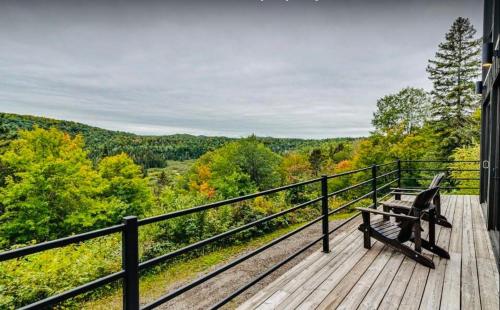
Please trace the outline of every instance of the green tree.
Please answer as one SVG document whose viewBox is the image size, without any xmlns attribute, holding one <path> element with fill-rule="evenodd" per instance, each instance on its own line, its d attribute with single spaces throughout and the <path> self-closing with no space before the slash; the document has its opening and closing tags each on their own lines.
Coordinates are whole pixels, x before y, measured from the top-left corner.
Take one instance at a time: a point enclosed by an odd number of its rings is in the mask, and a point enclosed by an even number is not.
<svg viewBox="0 0 500 310">
<path fill-rule="evenodd" d="M 194 164 L 188 176 L 188 188 L 205 194 L 208 193 L 207 197 L 212 197 L 212 188 L 220 198 L 227 198 L 242 195 L 257 190 L 261 190 L 274 187 L 280 184 L 281 180 L 281 157 L 265 146 L 254 137 L 250 137 L 236 142 L 231 142 L 220 148 L 204 155 Z"/>
<path fill-rule="evenodd" d="M 422 89 L 408 87 L 399 91 L 398 93 L 385 96 L 377 100 L 377 111 L 374 113 L 372 123 L 378 131 L 384 132 L 396 127 L 402 127 L 407 135 L 411 133 L 416 129 L 419 128 L 429 119 L 430 113 L 430 96 Z"/>
<path fill-rule="evenodd" d="M 321 150 L 322 149 L 316 148 L 310 152 L 308 159 L 312 169 L 314 175 L 317 176 L 321 170 L 322 165 L 323 157 Z"/>
<path fill-rule="evenodd" d="M 478 98 L 474 93 L 474 80 L 479 74 L 480 62 L 479 58 L 480 46 L 480 40 L 475 38 L 476 31 L 468 18 L 459 17 L 454 22 L 445 37 L 445 41 L 440 43 L 434 59 L 429 60 L 427 70 L 430 79 L 433 83 L 433 89 L 431 93 L 433 97 L 431 110 L 434 121 L 434 127 L 438 135 L 442 151 L 442 156 L 447 157 L 451 154 L 452 150 L 462 145 L 468 145 L 472 143 L 471 138 L 464 129 L 470 126 L 471 118 L 469 117 L 477 104 Z"/>
<path fill-rule="evenodd" d="M 139 216 L 150 200 L 150 194 L 145 180 L 140 177 L 140 169 L 125 154 L 103 159 L 99 166 L 99 171 L 95 170 L 84 148 L 82 136 L 73 137 L 54 128 L 48 130 L 37 128 L 31 131 L 20 131 L 17 139 L 11 142 L 4 153 L 0 155 L 0 164 L 8 170 L 4 180 L 5 186 L 0 189 L 0 206 L 3 211 L 0 215 L 0 247 L 6 247 L 14 244 L 44 241 L 118 222 L 123 215 L 134 214 Z"/>
<path fill-rule="evenodd" d="M 140 166 L 136 165 L 130 157 L 125 152 L 117 155 L 106 157 L 101 160 L 98 165 L 98 171 L 103 180 L 105 185 L 100 195 L 111 204 L 115 204 L 120 206 L 119 208 L 113 207 L 105 210 L 105 222 L 110 223 L 115 223 L 120 221 L 123 216 L 130 215 L 135 215 L 139 216 L 152 206 L 152 194 L 148 184 L 142 176 L 142 172 Z"/>
<path fill-rule="evenodd" d="M 249 175 L 251 179 L 257 186 L 261 190 L 273 187 L 279 184 L 281 178 L 279 169 L 281 161 L 281 157 L 263 144 L 264 143 L 259 142 L 255 136 L 251 136 L 251 137 L 244 139 L 238 143 L 237 151 L 234 155 L 237 164 L 241 167 L 242 171 Z"/>
<path fill-rule="evenodd" d="M 477 189 L 472 188 L 479 188 L 479 181 L 474 179 L 477 179 L 479 174 L 476 170 L 478 169 L 478 163 L 470 162 L 465 161 L 477 161 L 480 157 L 480 144 L 474 144 L 476 145 L 466 147 L 462 147 L 455 150 L 452 155 L 451 158 L 456 161 L 449 166 L 453 170 L 450 175 L 455 184 L 459 188 L 469 188 L 467 189 L 462 189 L 457 191 L 461 193 L 466 194 L 477 195 Z"/>
</svg>

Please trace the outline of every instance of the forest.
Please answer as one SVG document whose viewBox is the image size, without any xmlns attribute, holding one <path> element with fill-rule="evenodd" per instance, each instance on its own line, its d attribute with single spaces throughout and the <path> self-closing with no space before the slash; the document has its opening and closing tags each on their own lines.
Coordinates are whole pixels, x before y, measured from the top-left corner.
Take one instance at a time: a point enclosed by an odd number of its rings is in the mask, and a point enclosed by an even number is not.
<svg viewBox="0 0 500 310">
<path fill-rule="evenodd" d="M 56 128 L 72 135 L 81 134 L 85 140 L 85 148 L 91 159 L 95 162 L 104 157 L 122 153 L 126 153 L 138 164 L 145 168 L 161 168 L 166 166 L 168 160 L 181 161 L 195 159 L 207 152 L 217 149 L 226 143 L 238 139 L 225 137 L 197 136 L 186 134 L 178 134 L 162 136 L 144 136 L 98 128 L 75 122 L 25 115 L 19 115 L 0 112 L 0 141 L 7 142 L 17 137 L 19 130 L 24 129 L 31 129 L 35 127 L 47 129 Z M 282 154 L 288 151 L 302 147 L 315 145 L 319 142 L 338 141 L 350 141 L 354 138 L 335 138 L 322 140 L 266 137 L 258 137 L 258 140 L 275 152 Z"/>
<path fill-rule="evenodd" d="M 477 160 L 479 156 L 479 134 L 480 112 L 478 108 L 478 98 L 473 89 L 473 80 L 477 76 L 479 45 L 474 29 L 467 18 L 457 18 L 427 69 L 434 88 L 429 92 L 419 88 L 407 87 L 379 99 L 373 117 L 374 131 L 366 138 L 338 138 L 315 140 L 264 138 L 253 136 L 238 139 L 221 137 L 199 137 L 187 135 L 143 136 L 101 129 L 72 122 L 2 113 L 0 119 L 0 250 L 7 250 L 117 224 L 125 215 L 136 215 L 142 218 L 162 214 L 289 184 L 316 177 L 393 161 L 398 158 L 404 160 L 444 159 Z M 114 235 L 29 256 L 23 259 L 0 263 L 0 308 L 13 309 L 117 271 L 121 269 L 120 236 Z M 140 232 L 141 260 L 151 258 L 277 212 L 318 196 L 319 188 L 305 186 L 299 190 L 284 192 L 144 227 Z M 318 206 L 281 217 L 184 256 L 154 269 L 151 274 L 164 272 L 180 261 L 185 261 L 234 245 L 245 244 L 260 236 L 304 222 L 318 216 L 321 212 Z M 84 308 L 84 303 L 117 293 L 117 285 L 109 286 L 68 301 L 63 307 Z M 370 176 L 361 174 L 351 177 L 336 179 L 328 185 L 330 192 L 365 180 Z M 364 191 L 360 189 L 330 198 L 332 209 Z M 471 178 L 469 171 L 451 175 L 455 186 L 478 186 L 473 181 L 453 179 Z M 456 58 L 457 49 L 466 49 L 468 57 Z M 470 167 L 459 163 L 456 167 Z M 457 44 L 458 39 L 468 44 Z M 349 215 L 353 208 L 344 211 Z M 456 193 L 472 193 L 465 190 Z"/>
</svg>

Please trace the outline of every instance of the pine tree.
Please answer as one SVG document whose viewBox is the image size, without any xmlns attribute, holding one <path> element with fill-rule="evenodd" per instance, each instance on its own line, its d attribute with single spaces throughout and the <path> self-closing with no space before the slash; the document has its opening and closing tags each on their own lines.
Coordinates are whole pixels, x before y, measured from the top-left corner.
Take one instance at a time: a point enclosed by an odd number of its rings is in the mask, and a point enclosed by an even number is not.
<svg viewBox="0 0 500 310">
<path fill-rule="evenodd" d="M 440 140 L 442 156 L 447 157 L 451 154 L 452 150 L 460 146 L 470 144 L 472 139 L 468 135 L 466 130 L 470 125 L 471 120 L 470 116 L 478 102 L 478 98 L 474 93 L 474 80 L 480 73 L 480 62 L 479 58 L 480 46 L 480 40 L 475 38 L 476 31 L 468 18 L 458 17 L 454 22 L 445 37 L 445 41 L 440 43 L 434 59 L 429 60 L 427 71 L 433 84 L 433 89 L 431 93 L 433 97 L 431 110 L 434 128 Z"/>
</svg>

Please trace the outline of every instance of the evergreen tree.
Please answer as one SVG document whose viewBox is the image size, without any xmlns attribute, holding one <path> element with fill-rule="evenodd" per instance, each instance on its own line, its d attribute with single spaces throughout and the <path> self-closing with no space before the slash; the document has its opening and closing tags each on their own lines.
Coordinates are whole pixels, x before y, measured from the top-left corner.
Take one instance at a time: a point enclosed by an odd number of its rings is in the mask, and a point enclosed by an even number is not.
<svg viewBox="0 0 500 310">
<path fill-rule="evenodd" d="M 433 97 L 432 108 L 433 126 L 438 136 L 441 146 L 441 155 L 446 158 L 451 154 L 452 150 L 460 146 L 471 144 L 471 139 L 465 129 L 469 127 L 471 120 L 470 116 L 477 102 L 477 97 L 474 93 L 474 79 L 479 75 L 480 63 L 479 57 L 480 47 L 480 40 L 475 38 L 476 31 L 468 18 L 458 17 L 454 22 L 445 37 L 445 41 L 440 43 L 434 59 L 430 60 L 427 70 L 433 83 L 433 89 L 431 93 Z"/>
</svg>

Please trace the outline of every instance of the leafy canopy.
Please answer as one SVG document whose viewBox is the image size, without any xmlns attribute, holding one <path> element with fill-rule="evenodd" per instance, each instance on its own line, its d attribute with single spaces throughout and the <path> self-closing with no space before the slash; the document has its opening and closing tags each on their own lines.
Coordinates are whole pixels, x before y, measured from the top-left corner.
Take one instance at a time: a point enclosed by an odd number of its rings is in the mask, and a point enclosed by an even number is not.
<svg viewBox="0 0 500 310">
<path fill-rule="evenodd" d="M 430 97 L 423 89 L 407 87 L 395 94 L 387 95 L 377 100 L 377 111 L 374 113 L 372 123 L 378 131 L 383 132 L 399 127 L 403 128 L 403 129 L 406 134 L 410 134 L 422 126 L 429 119 L 430 111 Z"/>
<path fill-rule="evenodd" d="M 216 195 L 221 198 L 226 198 L 233 197 L 264 189 L 271 188 L 280 184 L 281 180 L 281 174 L 280 170 L 281 162 L 281 157 L 272 151 L 253 136 L 236 142 L 229 143 L 222 147 L 203 156 L 194 164 L 189 177 L 189 189 L 203 193 L 207 196 L 212 197 Z"/>
<path fill-rule="evenodd" d="M 85 150 L 82 136 L 73 137 L 54 128 L 48 130 L 37 128 L 31 131 L 20 131 L 17 139 L 12 141 L 0 157 L 0 164 L 8 169 L 4 178 L 5 186 L 0 189 L 0 248 L 14 244 L 48 240 L 118 222 L 122 216 L 129 214 L 140 215 L 151 201 L 150 193 L 140 174 L 140 170 L 127 155 L 123 154 L 106 158 L 99 163 L 99 170 L 95 169 Z"/>
</svg>

